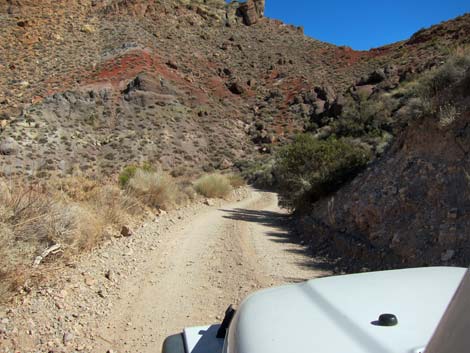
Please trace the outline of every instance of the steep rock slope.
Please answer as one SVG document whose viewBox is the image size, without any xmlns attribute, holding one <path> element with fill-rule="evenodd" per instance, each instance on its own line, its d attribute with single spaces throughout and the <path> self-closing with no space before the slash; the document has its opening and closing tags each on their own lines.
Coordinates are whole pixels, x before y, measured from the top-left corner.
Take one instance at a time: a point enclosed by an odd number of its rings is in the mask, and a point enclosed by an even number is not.
<svg viewBox="0 0 470 353">
<path fill-rule="evenodd" d="M 446 264 L 468 266 L 470 252 L 468 231 L 470 227 L 470 161 L 469 157 L 470 135 L 470 88 L 468 71 L 466 80 L 445 95 L 445 99 L 459 107 L 460 112 L 447 121 L 437 121 L 436 117 L 425 116 L 413 122 L 403 131 L 383 158 L 372 165 L 348 185 L 333 195 L 314 204 L 310 211 L 298 217 L 297 226 L 302 235 L 317 252 L 337 259 L 339 263 L 354 270 L 364 268 L 389 268 Z"/>
</svg>

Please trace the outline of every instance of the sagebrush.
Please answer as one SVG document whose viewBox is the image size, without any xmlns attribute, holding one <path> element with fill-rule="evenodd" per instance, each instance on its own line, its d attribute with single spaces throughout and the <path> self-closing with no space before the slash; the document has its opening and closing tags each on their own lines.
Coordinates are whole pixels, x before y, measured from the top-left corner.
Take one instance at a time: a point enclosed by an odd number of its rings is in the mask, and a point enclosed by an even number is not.
<svg viewBox="0 0 470 353">
<path fill-rule="evenodd" d="M 228 178 L 224 175 L 214 173 L 202 176 L 195 182 L 194 186 L 196 191 L 200 194 L 206 197 L 213 198 L 223 198 L 227 197 L 232 190 L 232 187 Z"/>
</svg>

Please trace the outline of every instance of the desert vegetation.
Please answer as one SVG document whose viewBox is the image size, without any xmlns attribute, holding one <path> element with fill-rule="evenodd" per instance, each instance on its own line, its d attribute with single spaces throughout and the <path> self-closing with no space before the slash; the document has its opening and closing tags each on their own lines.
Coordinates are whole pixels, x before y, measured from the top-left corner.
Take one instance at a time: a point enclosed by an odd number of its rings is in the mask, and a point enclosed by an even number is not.
<svg viewBox="0 0 470 353">
<path fill-rule="evenodd" d="M 196 192 L 207 197 L 227 197 L 232 189 L 244 185 L 244 180 L 240 176 L 232 174 L 228 175 L 214 174 L 201 176 L 194 184 L 189 180 L 173 178 L 171 174 L 149 164 L 138 166 L 129 166 L 124 168 L 117 178 L 117 183 L 112 179 L 101 181 L 83 176 L 70 176 L 62 178 L 54 178 L 48 181 L 40 180 L 16 182 L 9 180 L 0 180 L 0 296 L 5 299 L 14 290 L 41 280 L 44 275 L 44 270 L 36 271 L 36 266 L 45 264 L 59 266 L 80 253 L 91 250 L 111 237 L 120 237 L 121 228 L 139 220 L 157 209 L 169 210 L 186 204 L 196 199 Z M 47 256 L 43 255 L 46 250 Z"/>
<path fill-rule="evenodd" d="M 133 176 L 129 180 L 127 187 L 129 193 L 148 206 L 167 210 L 177 205 L 182 204 L 186 201 L 186 195 L 184 194 L 171 175 L 161 170 L 155 170 L 137 169 Z"/>
<path fill-rule="evenodd" d="M 292 139 L 290 143 L 276 149 L 272 156 L 256 161 L 243 161 L 238 164 L 247 179 L 256 186 L 275 189 L 279 193 L 281 205 L 292 210 L 306 210 L 316 201 L 336 191 L 347 182 L 356 176 L 369 162 L 381 156 L 393 140 L 409 125 L 424 117 L 432 117 L 440 128 L 447 128 L 456 121 L 468 103 L 463 102 L 470 89 L 470 51 L 466 48 L 456 49 L 446 62 L 422 73 L 416 74 L 401 82 L 391 82 L 383 81 L 374 88 L 358 86 L 351 89 L 342 98 L 342 112 L 336 116 L 326 114 L 312 115 L 305 126 L 304 133 Z"/>
<path fill-rule="evenodd" d="M 419 104 L 419 108 L 422 115 L 434 115 L 441 128 L 445 128 L 452 124 L 459 116 L 462 112 L 463 105 L 462 98 L 466 96 L 470 90 L 470 47 L 458 47 L 453 54 L 444 64 L 425 73 L 417 78 L 410 88 L 409 94 L 417 99 Z"/>
<path fill-rule="evenodd" d="M 0 277 L 2 278 L 0 291 L 4 294 L 19 284 L 23 285 L 30 280 L 37 279 L 33 264 L 38 265 L 40 261 L 51 262 L 59 258 L 65 260 L 81 252 L 90 250 L 118 231 L 121 226 L 131 218 L 143 212 L 143 208 L 139 201 L 113 184 L 104 184 L 81 177 L 70 177 L 49 182 L 19 183 L 0 181 L 0 214 L 1 268 Z M 55 250 L 46 258 L 38 258 L 43 252 L 51 247 Z"/>
<path fill-rule="evenodd" d="M 296 137 L 293 143 L 282 148 L 278 151 L 273 172 L 276 177 L 279 194 L 280 204 L 290 209 L 297 210 L 307 207 L 322 197 L 339 189 L 342 185 L 356 176 L 367 164 L 370 159 L 370 152 L 362 146 L 343 139 L 339 140 L 332 138 L 325 140 L 319 140 L 307 133 Z"/>
<path fill-rule="evenodd" d="M 224 198 L 228 196 L 232 189 L 231 181 L 227 176 L 216 173 L 201 176 L 197 181 L 196 179 L 194 186 L 196 191 L 200 194 L 206 197 L 213 198 Z"/>
</svg>

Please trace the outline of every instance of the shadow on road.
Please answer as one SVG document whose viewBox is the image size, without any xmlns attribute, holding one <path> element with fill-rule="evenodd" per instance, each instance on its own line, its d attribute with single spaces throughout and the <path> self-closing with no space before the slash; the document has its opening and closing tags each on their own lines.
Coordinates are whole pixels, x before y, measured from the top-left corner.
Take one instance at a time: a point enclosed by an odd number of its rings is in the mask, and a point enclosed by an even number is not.
<svg viewBox="0 0 470 353">
<path fill-rule="evenodd" d="M 259 223 L 266 226 L 273 227 L 282 227 L 283 223 L 287 223 L 290 218 L 290 216 L 284 213 L 278 212 L 259 210 L 253 210 L 237 208 L 235 209 L 228 209 L 230 210 L 221 209 L 228 214 L 223 217 L 225 218 L 242 221 Z"/>
<path fill-rule="evenodd" d="M 292 225 L 292 220 L 290 215 L 284 213 L 271 211 L 236 208 L 237 209 L 220 209 L 225 213 L 224 218 L 240 221 L 261 224 L 272 229 L 264 233 L 271 241 L 279 243 L 292 244 L 298 245 L 296 249 L 286 249 L 285 251 L 290 253 L 303 255 L 305 260 L 297 263 L 297 265 L 304 267 L 312 268 L 325 271 L 333 271 L 333 264 L 325 259 L 316 257 L 312 253 L 308 246 L 304 245 L 303 242 L 294 231 Z M 293 278 L 290 280 L 294 281 L 297 280 Z"/>
</svg>

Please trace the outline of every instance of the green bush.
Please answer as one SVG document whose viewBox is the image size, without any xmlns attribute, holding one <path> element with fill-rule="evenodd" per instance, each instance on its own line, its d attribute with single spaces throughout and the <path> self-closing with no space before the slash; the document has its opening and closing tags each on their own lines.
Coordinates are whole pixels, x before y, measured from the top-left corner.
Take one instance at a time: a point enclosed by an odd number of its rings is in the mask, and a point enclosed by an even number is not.
<svg viewBox="0 0 470 353">
<path fill-rule="evenodd" d="M 208 174 L 201 177 L 195 182 L 194 187 L 197 192 L 202 195 L 206 197 L 213 198 L 223 198 L 227 196 L 232 191 L 232 187 L 229 180 L 226 176 L 219 174 Z"/>
<path fill-rule="evenodd" d="M 146 163 L 141 166 L 131 165 L 125 167 L 121 172 L 118 177 L 119 185 L 123 188 L 125 188 L 128 184 L 131 178 L 135 175 L 138 170 L 149 171 L 153 171 L 154 169 L 148 164 Z"/>
<path fill-rule="evenodd" d="M 271 189 L 275 187 L 276 181 L 274 174 L 273 168 L 274 164 L 274 158 L 263 159 L 265 160 L 251 161 L 247 161 L 239 162 L 238 166 L 242 171 L 242 176 L 251 184 L 258 188 Z"/>
<path fill-rule="evenodd" d="M 296 137 L 293 143 L 280 149 L 276 155 L 274 170 L 277 179 L 281 206 L 294 210 L 306 207 L 321 198 L 337 190 L 345 183 L 350 180 L 365 167 L 371 157 L 370 151 L 361 146 L 352 144 L 343 139 L 339 140 L 332 138 L 325 140 L 318 140 L 307 133 Z"/>
<path fill-rule="evenodd" d="M 470 67 L 470 53 L 466 52 L 455 55 L 449 59 L 446 63 L 437 69 L 424 83 L 432 95 L 436 95 L 437 94 L 451 85 L 456 83 L 462 79 L 463 79 L 466 73 Z"/>
<path fill-rule="evenodd" d="M 431 100 L 437 96 L 443 91 L 460 81 L 463 80 L 470 70 L 470 51 L 467 49 L 456 53 L 449 58 L 444 64 L 439 67 L 424 73 L 417 79 L 406 85 L 408 91 L 407 93 L 426 101 Z M 436 111 L 440 107 L 434 107 Z"/>
</svg>

